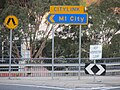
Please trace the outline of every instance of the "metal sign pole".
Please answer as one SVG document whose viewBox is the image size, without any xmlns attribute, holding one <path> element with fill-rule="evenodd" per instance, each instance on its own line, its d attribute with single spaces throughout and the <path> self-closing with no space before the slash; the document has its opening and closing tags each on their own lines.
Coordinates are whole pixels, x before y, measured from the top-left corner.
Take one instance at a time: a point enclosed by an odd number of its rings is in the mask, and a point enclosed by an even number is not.
<svg viewBox="0 0 120 90">
<path fill-rule="evenodd" d="M 2 63 L 3 61 L 4 55 L 3 57 L 4 53 L 4 41 L 2 41 Z"/>
<path fill-rule="evenodd" d="M 54 28 L 53 26 L 52 33 L 52 79 L 53 81 L 54 73 Z"/>
<path fill-rule="evenodd" d="M 93 80 L 95 83 L 96 79 L 96 74 L 94 74 L 94 78 Z M 94 60 L 94 65 L 96 65 L 96 60 Z"/>
<path fill-rule="evenodd" d="M 81 26 L 80 24 L 79 31 L 79 71 L 78 76 L 78 80 L 80 80 L 80 76 L 81 66 Z"/>
<path fill-rule="evenodd" d="M 12 28 L 10 31 L 10 48 L 9 61 L 9 80 L 11 76 L 11 60 L 12 48 Z"/>
<path fill-rule="evenodd" d="M 10 46 L 9 59 L 9 80 L 11 76 L 11 63 L 12 49 L 12 30 L 15 29 L 18 25 L 18 18 L 17 17 L 13 15 L 10 15 L 6 17 L 4 23 L 6 27 L 10 29 L 10 42 L 9 40 Z"/>
</svg>

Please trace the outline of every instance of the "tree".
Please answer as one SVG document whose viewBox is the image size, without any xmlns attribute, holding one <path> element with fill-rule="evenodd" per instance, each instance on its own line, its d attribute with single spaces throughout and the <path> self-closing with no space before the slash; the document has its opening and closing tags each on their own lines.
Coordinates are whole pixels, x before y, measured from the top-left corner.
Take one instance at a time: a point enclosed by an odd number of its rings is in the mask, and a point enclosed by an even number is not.
<svg viewBox="0 0 120 90">
<path fill-rule="evenodd" d="M 120 41 L 120 34 L 116 34 L 118 35 L 114 35 L 111 40 L 111 44 L 109 46 L 111 53 L 110 52 L 111 55 L 109 56 L 116 57 L 120 57 L 120 44 L 119 39 Z"/>
<path fill-rule="evenodd" d="M 1 16 L 1 22 L 5 22 L 4 21 L 5 17 L 10 14 L 12 14 L 18 17 L 19 19 L 19 24 L 18 28 L 13 31 L 13 48 L 12 53 L 13 53 L 15 57 L 20 58 L 21 56 L 19 52 L 19 50 L 17 46 L 20 43 L 25 43 L 27 48 L 30 49 L 31 53 L 31 58 L 35 57 L 36 58 L 41 56 L 41 54 L 40 50 L 41 52 L 43 47 L 44 49 L 44 45 L 50 33 L 48 33 L 48 35 L 41 37 L 39 40 L 35 38 L 38 36 L 36 36 L 39 30 L 39 25 L 41 24 L 42 18 L 49 6 L 47 3 L 48 2 L 43 0 L 41 1 L 37 0 L 31 1 L 33 0 L 18 0 L 20 1 L 16 0 L 17 1 L 13 0 L 11 0 L 6 2 L 6 6 L 3 10 L 3 11 L 0 16 Z M 9 33 L 7 29 L 7 28 L 4 27 L 3 23 L 1 25 L 2 28 L 1 29 L 3 40 L 4 41 L 8 42 L 9 40 Z M 43 35 L 47 32 L 50 32 L 51 30 L 48 31 L 48 28 L 46 28 L 46 30 L 42 33 Z M 35 52 L 37 48 L 38 50 L 39 55 L 36 53 Z M 47 22 L 46 26 L 49 27 L 49 25 Z M 39 46 L 35 45 L 39 42 Z M 8 47 L 9 47 L 9 45 L 5 46 Z M 39 7 L 41 6 L 42 8 Z"/>
<path fill-rule="evenodd" d="M 62 30 L 60 30 L 56 32 L 55 33 L 55 49 L 54 47 L 55 51 L 54 49 L 55 53 L 55 57 L 57 58 L 59 57 L 70 58 L 78 58 L 79 50 L 79 25 L 74 26 L 76 25 L 63 26 L 65 25 L 61 26 Z M 84 32 L 85 31 L 84 29 L 88 26 L 83 26 L 82 29 L 82 37 L 81 35 L 82 39 L 81 41 L 82 43 L 82 51 L 81 49 L 82 53 L 82 58 L 87 58 L 89 53 L 89 49 L 90 41 L 88 37 Z M 52 51 L 51 46 L 51 41 L 53 40 L 49 40 L 46 45 L 46 46 L 44 50 L 44 54 L 43 55 L 50 57 L 51 57 L 51 51 L 52 53 L 51 49 Z"/>
<path fill-rule="evenodd" d="M 89 20 L 89 25 L 87 26 L 82 26 L 82 35 L 83 33 L 82 40 L 82 57 L 89 57 L 89 46 L 92 44 L 103 44 L 103 48 L 106 50 L 102 53 L 104 53 L 104 58 L 106 53 L 105 53 L 109 47 L 109 44 L 111 39 L 119 29 L 120 25 L 119 26 L 120 22 L 119 24 L 120 21 L 119 16 L 120 16 L 119 14 L 115 14 L 113 8 L 119 7 L 120 3 L 118 0 L 102 0 L 98 2 L 96 3 L 98 4 L 95 3 L 88 7 L 86 8 L 88 8 L 87 12 L 88 10 Z M 58 37 L 59 37 L 57 41 L 59 41 L 63 38 L 61 37 L 66 37 L 66 39 L 69 39 L 69 35 L 72 34 L 71 36 L 71 40 L 75 37 L 77 38 L 73 40 L 75 41 L 74 42 L 76 41 L 78 46 L 78 40 L 79 39 L 78 36 L 79 28 L 80 27 L 76 26 L 71 28 L 74 28 L 69 30 L 67 28 L 69 27 L 64 28 L 64 30 L 60 32 L 55 36 Z M 60 51 L 61 50 L 65 51 L 67 49 L 63 47 L 62 49 L 60 47 Z M 56 46 L 61 46 L 63 45 L 59 43 L 58 42 Z M 77 50 L 75 49 L 73 49 L 77 51 L 74 52 L 78 52 L 78 48 L 77 46 Z M 70 31 L 72 30 L 74 29 L 74 33 Z M 66 54 L 62 54 L 66 57 L 67 53 Z M 69 47 L 69 50 L 71 50 L 71 47 Z M 79 53 L 75 53 L 77 57 L 77 55 Z M 70 42 L 66 42 L 67 44 Z M 91 25 L 91 27 L 88 26 Z M 57 50 L 59 50 L 58 47 Z M 70 55 L 72 54 L 68 54 Z M 69 57 L 71 56 L 67 56 Z M 60 54 L 59 55 L 60 57 Z"/>
<path fill-rule="evenodd" d="M 115 35 L 115 34 L 119 29 L 119 24 L 120 20 L 119 17 L 120 15 L 116 14 L 114 14 L 114 12 L 112 8 L 119 7 L 120 3 L 118 0 L 102 0 L 100 4 L 98 5 L 92 5 L 92 6 L 88 8 L 88 12 L 89 14 L 92 18 L 93 25 L 89 30 L 88 32 L 92 34 L 92 36 L 94 32 L 96 36 L 97 35 L 96 39 L 102 38 L 101 39 L 103 40 L 102 43 L 105 44 L 109 43 L 109 39 L 114 35 Z"/>
<path fill-rule="evenodd" d="M 91 27 L 87 29 L 87 31 L 85 32 L 89 33 L 88 36 L 91 42 L 91 44 L 102 44 L 103 46 L 103 57 L 113 57 L 112 52 L 114 52 L 110 50 L 112 50 L 110 47 L 110 42 L 112 46 L 111 38 L 113 38 L 117 31 L 118 32 L 120 29 L 120 22 L 119 24 L 120 20 L 120 14 L 116 13 L 115 12 L 115 8 L 119 8 L 120 2 L 117 0 L 101 0 L 101 2 L 100 3 L 96 5 L 97 4 L 92 4 L 89 8 L 88 6 L 88 10 L 90 21 L 89 20 L 90 24 L 92 21 Z"/>
<path fill-rule="evenodd" d="M 69 5 L 72 3 L 68 0 L 65 0 L 63 3 L 63 0 L 59 1 L 53 0 L 19 0 L 10 0 L 8 1 L 6 0 L 6 4 L 5 2 L 6 7 L 4 7 L 1 14 L 0 15 L 0 21 L 3 22 L 4 22 L 5 17 L 11 14 L 12 14 L 18 17 L 19 19 L 19 24 L 18 28 L 13 31 L 13 48 L 12 53 L 13 53 L 15 57 L 20 58 L 21 56 L 19 52 L 20 51 L 18 47 L 17 47 L 19 43 L 24 43 L 29 50 L 30 50 L 31 54 L 31 58 L 37 58 L 42 57 L 42 53 L 45 46 L 47 40 L 51 32 L 52 28 L 54 28 L 54 26 L 51 26 L 45 19 L 48 14 L 49 8 L 50 5 L 65 5 L 65 4 Z M 1 31 L 2 35 L 0 36 L 4 39 L 1 41 L 8 42 L 9 40 L 9 33 L 7 28 L 1 22 Z M 42 30 L 40 29 L 42 24 L 46 25 L 44 26 L 46 27 Z M 9 44 L 6 44 L 6 46 L 9 50 Z M 77 0 L 75 0 L 73 4 L 74 4 L 79 1 Z"/>
</svg>

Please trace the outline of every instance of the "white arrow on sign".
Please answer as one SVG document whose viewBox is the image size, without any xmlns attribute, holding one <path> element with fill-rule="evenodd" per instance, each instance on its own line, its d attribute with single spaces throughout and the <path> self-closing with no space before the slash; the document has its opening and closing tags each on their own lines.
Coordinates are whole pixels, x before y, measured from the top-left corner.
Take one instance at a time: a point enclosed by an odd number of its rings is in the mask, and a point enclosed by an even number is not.
<svg viewBox="0 0 120 90">
<path fill-rule="evenodd" d="M 101 75 L 105 70 L 101 65 L 97 64 L 96 65 L 100 70 L 95 74 L 97 75 Z"/>
<path fill-rule="evenodd" d="M 94 65 L 95 64 L 90 64 L 85 68 L 88 73 L 89 71 L 89 74 L 94 74 L 92 70 L 91 69 Z"/>
</svg>

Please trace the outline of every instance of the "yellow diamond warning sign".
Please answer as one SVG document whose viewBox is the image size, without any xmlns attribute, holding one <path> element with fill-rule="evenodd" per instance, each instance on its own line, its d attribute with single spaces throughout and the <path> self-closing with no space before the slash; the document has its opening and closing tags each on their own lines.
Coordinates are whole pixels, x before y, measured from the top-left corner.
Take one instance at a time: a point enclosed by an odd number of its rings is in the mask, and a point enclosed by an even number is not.
<svg viewBox="0 0 120 90">
<path fill-rule="evenodd" d="M 10 15 L 6 17 L 4 23 L 7 28 L 11 29 L 15 29 L 18 25 L 18 18 L 17 17 L 13 15 Z"/>
</svg>

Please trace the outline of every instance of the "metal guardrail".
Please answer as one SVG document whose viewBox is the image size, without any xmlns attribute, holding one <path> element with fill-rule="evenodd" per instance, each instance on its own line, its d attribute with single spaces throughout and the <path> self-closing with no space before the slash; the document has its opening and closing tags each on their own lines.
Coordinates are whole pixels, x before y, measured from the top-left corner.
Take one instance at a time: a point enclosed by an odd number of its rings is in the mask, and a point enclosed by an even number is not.
<svg viewBox="0 0 120 90">
<path fill-rule="evenodd" d="M 12 59 L 11 70 L 11 77 L 50 77 L 52 74 L 52 61 L 51 63 L 52 59 L 50 58 L 39 58 L 35 59 L 27 58 L 17 58 L 15 59 L 16 58 Z M 78 58 L 55 58 L 54 61 L 54 65 L 53 63 L 54 69 L 54 77 L 59 76 L 78 76 L 79 65 L 78 62 Z M 106 75 L 120 75 L 120 58 L 105 58 L 103 59 L 95 61 L 100 64 L 102 63 L 106 64 L 107 68 L 106 73 Z M 3 59 L 5 60 L 1 59 L 0 60 L 4 60 L 0 62 L 0 76 L 3 77 L 8 77 L 9 75 L 9 71 L 8 73 L 9 67 L 9 65 L 7 61 L 10 59 L 8 58 Z M 88 58 L 84 59 L 86 58 L 82 59 L 81 63 L 80 67 L 81 65 L 81 75 L 85 75 L 84 70 L 85 63 L 93 63 L 93 61 L 88 60 L 90 59 L 86 59 Z"/>
</svg>

